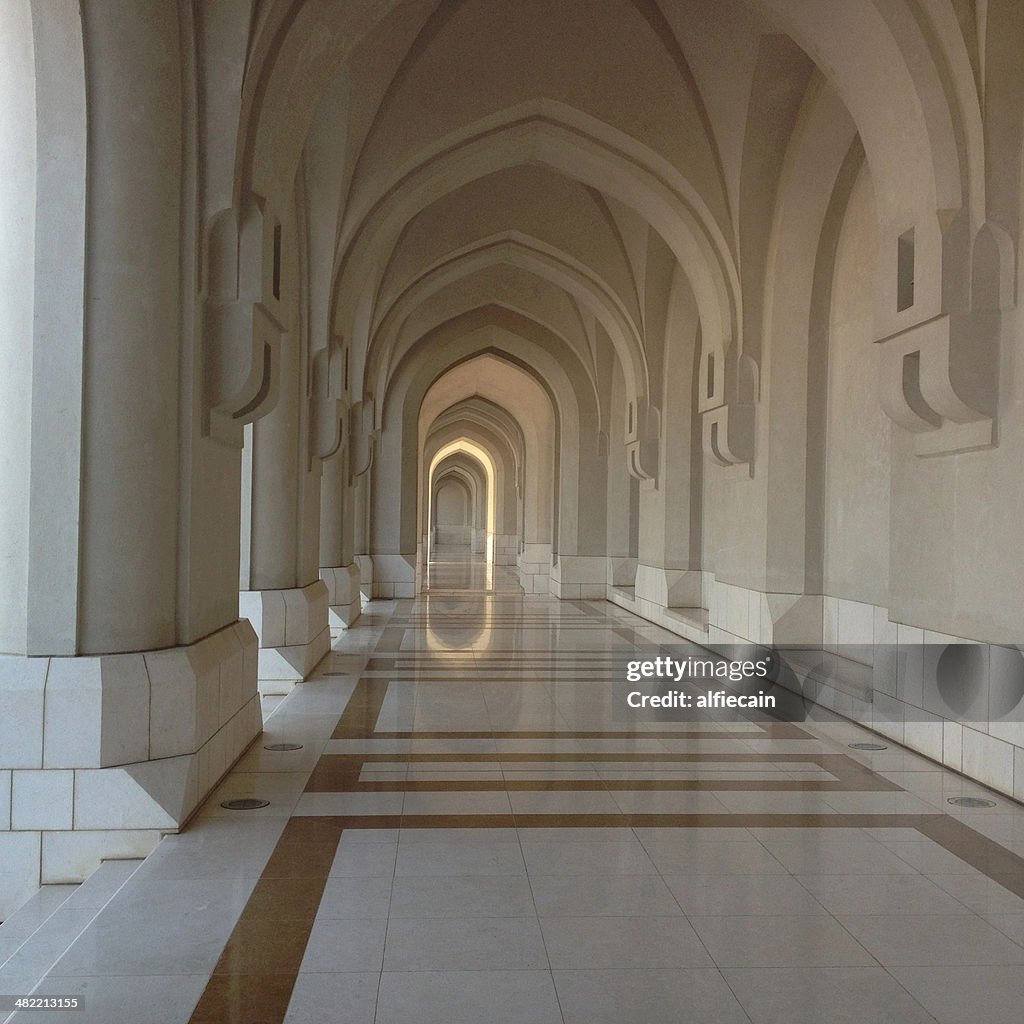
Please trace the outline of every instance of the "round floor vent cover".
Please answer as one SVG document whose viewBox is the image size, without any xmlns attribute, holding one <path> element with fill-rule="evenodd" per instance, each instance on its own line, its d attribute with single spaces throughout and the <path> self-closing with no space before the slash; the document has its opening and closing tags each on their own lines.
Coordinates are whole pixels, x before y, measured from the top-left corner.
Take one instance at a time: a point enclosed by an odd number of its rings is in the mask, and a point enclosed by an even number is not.
<svg viewBox="0 0 1024 1024">
<path fill-rule="evenodd" d="M 848 744 L 850 748 L 869 751 L 879 751 L 888 749 L 887 745 L 868 742 L 856 742 Z"/>
<path fill-rule="evenodd" d="M 269 806 L 269 801 L 256 798 L 242 798 L 221 802 L 220 807 L 231 810 L 247 810 L 263 808 Z"/>
<path fill-rule="evenodd" d="M 957 806 L 969 808 L 989 808 L 997 806 L 997 802 L 979 797 L 952 797 L 947 799 L 947 803 Z"/>
<path fill-rule="evenodd" d="M 293 751 L 303 749 L 303 745 L 295 743 L 275 743 L 263 746 L 265 750 L 278 752 L 281 751 Z"/>
</svg>

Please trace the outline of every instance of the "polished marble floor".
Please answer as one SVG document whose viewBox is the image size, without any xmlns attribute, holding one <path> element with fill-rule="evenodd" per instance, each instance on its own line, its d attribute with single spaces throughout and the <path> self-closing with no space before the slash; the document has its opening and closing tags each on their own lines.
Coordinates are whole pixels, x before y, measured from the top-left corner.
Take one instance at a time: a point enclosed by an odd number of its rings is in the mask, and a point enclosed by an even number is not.
<svg viewBox="0 0 1024 1024">
<path fill-rule="evenodd" d="M 423 589 L 430 592 L 458 590 L 459 591 L 522 593 L 515 566 L 496 565 L 493 560 L 472 553 L 467 545 L 435 545 L 431 551 L 431 558 L 426 567 Z"/>
<path fill-rule="evenodd" d="M 182 835 L 166 838 L 94 917 L 38 990 L 84 995 L 86 1009 L 60 1018 L 84 1024 L 831 1024 L 1020 1024 L 1024 998 L 1024 809 L 892 744 L 878 753 L 850 749 L 849 742 L 874 738 L 848 722 L 787 723 L 740 717 L 669 723 L 630 722 L 612 709 L 612 685 L 624 659 L 676 642 L 670 634 L 605 602 L 567 602 L 521 595 L 511 574 L 492 575 L 488 592 L 458 592 L 467 567 L 438 568 L 439 587 L 419 599 L 371 603 L 359 624 L 338 637 L 315 678 L 268 707 L 266 730 Z M 954 809 L 949 795 L 991 795 L 995 808 Z M 219 804 L 242 795 L 268 800 L 266 808 L 234 813 Z M 42 1022 L 58 1016 L 38 1011 L 11 1019 Z M 296 751 L 267 750 L 280 742 L 301 745 Z"/>
</svg>

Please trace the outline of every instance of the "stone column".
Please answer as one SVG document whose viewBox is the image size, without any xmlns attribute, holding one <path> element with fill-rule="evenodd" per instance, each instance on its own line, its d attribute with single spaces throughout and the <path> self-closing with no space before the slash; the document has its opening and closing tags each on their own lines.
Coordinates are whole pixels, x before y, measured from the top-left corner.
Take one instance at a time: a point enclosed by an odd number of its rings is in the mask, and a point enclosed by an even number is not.
<svg viewBox="0 0 1024 1024">
<path fill-rule="evenodd" d="M 260 641 L 259 668 L 260 690 L 265 693 L 286 693 L 310 674 L 329 649 L 328 588 L 319 576 L 320 478 L 311 465 L 309 438 L 309 395 L 306 387 L 307 367 L 298 312 L 298 284 L 297 235 L 293 215 L 282 212 L 281 298 L 290 331 L 281 343 L 278 399 L 273 411 L 253 424 L 244 456 L 251 479 L 251 502 L 242 512 L 248 549 L 242 555 L 240 612 L 252 622 Z"/>
<path fill-rule="evenodd" d="M 702 466 L 699 425 L 695 412 L 698 320 L 695 300 L 683 275 L 677 271 L 671 292 L 665 336 L 664 370 L 660 388 L 661 434 L 665 441 L 660 447 L 657 486 L 648 481 L 640 482 L 634 599 L 638 613 L 692 639 L 702 638 L 707 618 L 704 574 L 701 570 L 701 516 Z"/>
<path fill-rule="evenodd" d="M 327 587 L 330 622 L 332 628 L 346 628 L 356 621 L 361 613 L 360 569 L 353 556 L 353 489 L 348 483 L 348 460 L 346 452 L 339 452 L 335 457 L 324 463 L 321 484 L 320 543 L 320 578 Z"/>
<path fill-rule="evenodd" d="M 208 617 L 206 634 L 197 639 L 186 626 L 210 593 L 180 587 L 180 549 L 188 540 L 181 513 L 179 433 L 185 414 L 179 364 L 183 327 L 180 249 L 182 243 L 183 111 L 178 8 L 57 0 L 36 4 L 15 0 L 0 14 L 0 166 L 12 204 L 0 198 L 0 288 L 6 300 L 0 313 L 0 432 L 4 438 L 0 480 L 6 494 L 0 542 L 0 830 L 0 919 L 42 883 L 82 881 L 104 857 L 146 855 L 164 832 L 177 830 L 261 729 L 253 631 L 231 611 Z"/>
</svg>

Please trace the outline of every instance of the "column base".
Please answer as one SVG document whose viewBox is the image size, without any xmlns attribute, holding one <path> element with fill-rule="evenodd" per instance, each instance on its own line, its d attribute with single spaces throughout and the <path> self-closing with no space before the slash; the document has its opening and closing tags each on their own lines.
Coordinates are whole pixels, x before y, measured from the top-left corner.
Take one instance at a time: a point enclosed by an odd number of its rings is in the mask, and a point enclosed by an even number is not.
<svg viewBox="0 0 1024 1024">
<path fill-rule="evenodd" d="M 526 594 L 547 595 L 551 593 L 551 572 L 552 550 L 550 544 L 529 542 L 524 544 L 523 549 L 518 556 L 517 561 L 520 583 Z"/>
<path fill-rule="evenodd" d="M 671 570 L 634 561 L 633 583 L 630 587 L 609 582 L 608 600 L 692 642 L 706 644 L 708 640 L 708 615 L 704 604 L 705 574 L 698 570 Z M 621 559 L 609 559 L 609 577 L 614 580 L 616 572 L 623 572 L 622 567 L 611 563 L 629 561 Z"/>
<path fill-rule="evenodd" d="M 494 564 L 498 566 L 516 566 L 519 544 L 519 539 L 517 535 L 499 534 L 493 534 L 493 556 Z"/>
<path fill-rule="evenodd" d="M 703 573 L 699 570 L 668 569 L 639 563 L 636 570 L 635 583 L 637 597 L 665 607 L 675 607 L 696 608 L 703 607 Z"/>
<path fill-rule="evenodd" d="M 610 556 L 606 559 L 608 564 L 607 581 L 609 587 L 630 588 L 635 587 L 638 567 L 638 562 L 635 557 L 627 556 Z"/>
<path fill-rule="evenodd" d="M 371 556 L 364 554 L 356 554 L 353 559 L 359 570 L 359 579 L 360 589 L 363 595 L 369 599 L 372 597 L 373 570 L 373 562 Z"/>
<path fill-rule="evenodd" d="M 332 630 L 347 628 L 356 622 L 361 614 L 362 606 L 362 597 L 360 589 L 360 567 L 354 562 L 346 566 L 338 567 L 321 567 L 320 578 L 328 588 L 329 625 Z"/>
<path fill-rule="evenodd" d="M 399 554 L 379 553 L 372 556 L 373 569 L 372 594 L 374 598 L 392 599 L 415 598 L 417 583 L 416 567 L 420 556 L 416 554 Z"/>
<path fill-rule="evenodd" d="M 24 903 L 40 884 L 82 882 L 105 858 L 148 855 L 163 834 L 178 830 L 263 728 L 256 682 L 257 638 L 248 622 L 239 621 L 191 645 L 143 653 L 59 658 L 0 656 L 0 921 Z"/>
<path fill-rule="evenodd" d="M 607 584 L 607 556 L 559 555 L 558 561 L 550 570 L 550 591 L 553 596 L 568 600 L 602 600 L 606 598 Z"/>
<path fill-rule="evenodd" d="M 711 639 L 726 643 L 786 644 L 820 646 L 823 639 L 823 598 L 819 595 L 769 593 L 719 581 L 708 572 L 707 594 Z"/>
<path fill-rule="evenodd" d="M 260 692 L 264 694 L 288 694 L 296 683 L 305 680 L 330 649 L 330 631 L 328 615 L 328 587 L 319 579 L 306 587 L 283 590 L 247 591 L 240 594 L 240 613 L 251 620 L 259 640 L 258 676 Z"/>
</svg>

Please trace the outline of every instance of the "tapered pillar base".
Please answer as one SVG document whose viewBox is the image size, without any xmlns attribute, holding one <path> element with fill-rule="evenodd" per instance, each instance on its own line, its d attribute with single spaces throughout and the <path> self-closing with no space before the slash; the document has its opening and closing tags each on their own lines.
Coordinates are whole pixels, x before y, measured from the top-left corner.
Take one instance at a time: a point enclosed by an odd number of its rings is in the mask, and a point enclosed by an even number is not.
<svg viewBox="0 0 1024 1024">
<path fill-rule="evenodd" d="M 263 728 L 257 684 L 257 637 L 244 619 L 190 645 L 140 653 L 74 657 L 0 656 L 0 921 L 18 907 L 42 884 L 82 882 L 105 858 L 146 856 L 164 833 L 178 830 Z"/>
<path fill-rule="evenodd" d="M 240 594 L 240 613 L 250 620 L 259 638 L 258 676 L 260 692 L 264 694 L 286 694 L 307 677 L 330 649 L 330 631 L 328 617 L 328 587 L 319 579 L 306 587 L 280 590 L 245 591 Z"/>
<path fill-rule="evenodd" d="M 347 628 L 356 622 L 362 611 L 362 597 L 360 589 L 360 566 L 354 562 L 346 566 L 336 567 L 321 567 L 320 578 L 328 589 L 329 625 L 332 630 Z"/>
</svg>

